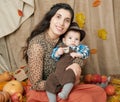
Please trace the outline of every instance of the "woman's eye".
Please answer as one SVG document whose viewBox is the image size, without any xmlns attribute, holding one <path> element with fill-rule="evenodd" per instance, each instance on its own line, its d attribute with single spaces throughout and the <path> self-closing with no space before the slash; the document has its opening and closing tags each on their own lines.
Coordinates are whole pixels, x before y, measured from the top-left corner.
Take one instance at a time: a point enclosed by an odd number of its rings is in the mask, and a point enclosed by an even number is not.
<svg viewBox="0 0 120 102">
<path fill-rule="evenodd" d="M 60 18 L 59 14 L 57 17 L 58 18 Z"/>
<path fill-rule="evenodd" d="M 70 23 L 70 19 L 68 19 L 64 20 L 68 23 Z"/>
</svg>

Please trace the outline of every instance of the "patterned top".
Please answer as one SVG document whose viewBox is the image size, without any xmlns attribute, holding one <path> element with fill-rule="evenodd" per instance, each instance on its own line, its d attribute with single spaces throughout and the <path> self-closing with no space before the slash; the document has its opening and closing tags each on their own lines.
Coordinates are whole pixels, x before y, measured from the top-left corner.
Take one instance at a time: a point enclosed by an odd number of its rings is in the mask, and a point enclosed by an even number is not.
<svg viewBox="0 0 120 102">
<path fill-rule="evenodd" d="M 38 35 L 31 40 L 29 45 L 27 53 L 28 55 L 28 65 L 29 69 L 28 80 L 29 78 L 31 85 L 32 83 L 31 89 L 36 90 L 45 90 L 46 80 L 50 73 L 51 73 L 55 71 L 55 65 L 56 61 L 51 58 L 51 54 L 53 49 L 56 45 L 59 39 L 55 40 L 51 39 L 49 35 L 48 34 L 44 32 L 44 33 Z M 83 65 L 83 60 L 79 59 L 77 59 L 73 62 Z"/>
<path fill-rule="evenodd" d="M 77 46 L 72 46 L 68 47 L 68 51 L 70 48 L 76 52 L 81 54 L 82 55 L 82 59 L 87 59 L 90 53 L 90 51 L 88 47 L 88 46 L 81 44 Z M 59 47 L 58 46 L 54 48 L 51 56 L 54 60 L 58 61 L 60 58 L 60 56 L 55 56 L 55 54 Z"/>
</svg>

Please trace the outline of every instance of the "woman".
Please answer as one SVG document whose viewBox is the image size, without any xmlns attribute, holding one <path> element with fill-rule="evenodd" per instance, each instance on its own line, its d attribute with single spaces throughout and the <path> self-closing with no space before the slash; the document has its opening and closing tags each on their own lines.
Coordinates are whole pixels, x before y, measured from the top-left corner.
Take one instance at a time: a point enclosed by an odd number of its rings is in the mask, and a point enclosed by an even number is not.
<svg viewBox="0 0 120 102">
<path fill-rule="evenodd" d="M 29 73 L 28 78 L 30 82 L 29 86 L 27 89 L 27 102 L 48 102 L 48 99 L 46 94 L 44 90 L 45 90 L 46 80 L 50 73 L 53 73 L 51 72 L 55 71 L 55 62 L 50 56 L 52 52 L 52 50 L 56 45 L 60 43 L 61 39 L 60 40 L 61 36 L 62 35 L 66 32 L 70 25 L 73 20 L 74 14 L 73 10 L 70 6 L 70 5 L 64 3 L 60 3 L 53 5 L 50 10 L 50 11 L 47 12 L 43 19 L 33 31 L 30 36 L 27 40 L 27 44 L 26 60 L 28 64 L 29 69 Z M 59 100 L 58 102 L 101 102 L 105 102 L 105 97 L 106 99 L 105 93 L 100 87 L 93 85 L 77 85 L 72 91 L 68 99 L 69 100 Z M 77 68 L 74 66 L 78 66 L 77 62 L 78 63 L 82 66 L 83 64 L 83 60 L 77 59 L 71 66 Z M 96 100 L 99 98 L 96 99 L 96 95 L 99 95 L 100 101 Z"/>
</svg>

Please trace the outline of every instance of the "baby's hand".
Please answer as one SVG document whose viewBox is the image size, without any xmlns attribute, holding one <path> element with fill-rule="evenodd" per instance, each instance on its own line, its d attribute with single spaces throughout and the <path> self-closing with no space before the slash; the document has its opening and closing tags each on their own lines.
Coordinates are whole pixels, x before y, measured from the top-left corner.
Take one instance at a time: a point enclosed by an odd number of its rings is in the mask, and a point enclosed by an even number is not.
<svg viewBox="0 0 120 102">
<path fill-rule="evenodd" d="M 72 56 L 72 58 L 76 58 L 77 57 L 82 58 L 82 54 L 74 52 L 70 53 L 70 56 Z"/>
<path fill-rule="evenodd" d="M 64 49 L 62 47 L 58 48 L 58 49 L 56 53 L 56 56 L 59 56 L 63 54 L 64 53 Z"/>
<path fill-rule="evenodd" d="M 69 51 L 69 47 L 64 47 L 63 50 L 64 48 L 64 53 L 68 53 Z"/>
</svg>

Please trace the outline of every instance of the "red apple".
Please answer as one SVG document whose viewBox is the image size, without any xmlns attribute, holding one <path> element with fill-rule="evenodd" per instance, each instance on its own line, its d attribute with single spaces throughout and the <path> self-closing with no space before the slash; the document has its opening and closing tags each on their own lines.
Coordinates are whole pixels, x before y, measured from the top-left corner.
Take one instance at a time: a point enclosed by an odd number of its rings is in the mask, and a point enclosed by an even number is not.
<svg viewBox="0 0 120 102">
<path fill-rule="evenodd" d="M 84 79 L 85 83 L 91 83 L 92 74 L 89 74 L 85 75 Z"/>
<path fill-rule="evenodd" d="M 110 96 L 115 94 L 115 87 L 113 85 L 109 85 L 105 87 L 105 90 L 106 94 Z"/>
<path fill-rule="evenodd" d="M 103 75 L 101 77 L 101 81 L 102 83 L 106 83 L 107 81 L 107 76 Z"/>
<path fill-rule="evenodd" d="M 11 102 L 22 102 L 22 94 L 17 92 L 15 93 L 11 96 Z"/>
<path fill-rule="evenodd" d="M 100 83 L 101 81 L 101 75 L 97 74 L 93 74 L 91 79 L 93 83 Z"/>
</svg>

